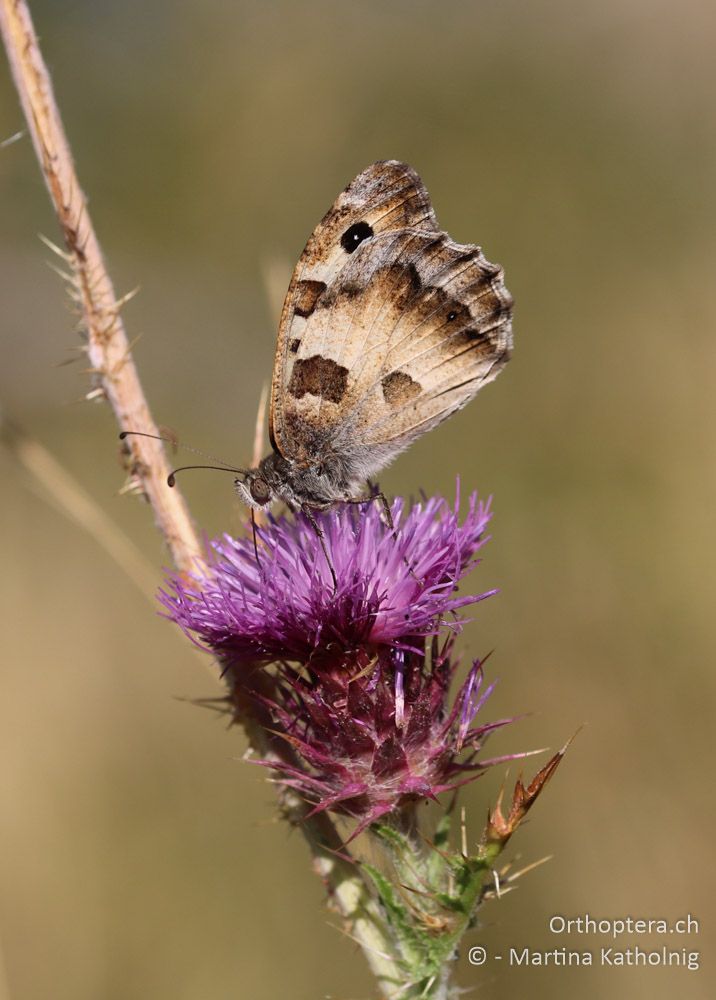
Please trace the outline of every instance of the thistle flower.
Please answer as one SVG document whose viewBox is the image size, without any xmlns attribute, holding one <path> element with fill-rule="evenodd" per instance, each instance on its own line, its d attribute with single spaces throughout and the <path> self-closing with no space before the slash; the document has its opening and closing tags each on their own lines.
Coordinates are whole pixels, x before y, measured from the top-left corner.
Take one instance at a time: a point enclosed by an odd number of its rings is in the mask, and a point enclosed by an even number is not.
<svg viewBox="0 0 716 1000">
<path fill-rule="evenodd" d="M 190 578 L 174 573 L 160 597 L 166 611 L 195 641 L 219 656 L 243 705 L 253 704 L 273 733 L 278 732 L 294 751 L 289 759 L 258 761 L 275 770 L 281 782 L 299 792 L 317 811 L 328 809 L 357 820 L 353 836 L 385 814 L 417 799 L 432 798 L 480 775 L 493 761 L 475 759 L 490 732 L 512 720 L 474 725 L 475 716 L 492 690 L 484 685 L 482 663 L 475 662 L 450 707 L 449 696 L 457 665 L 453 652 L 454 638 L 464 622 L 461 611 L 495 592 L 458 597 L 456 585 L 475 566 L 490 516 L 489 506 L 471 495 L 464 521 L 459 520 L 459 496 L 452 509 L 443 498 L 430 498 L 407 509 L 400 498 L 392 505 L 394 532 L 384 522 L 376 503 L 361 509 L 344 505 L 318 519 L 337 582 L 336 588 L 320 542 L 310 522 L 302 516 L 277 518 L 259 531 L 258 562 L 251 538 L 235 539 L 225 535 L 211 543 L 212 555 L 208 568 Z"/>
<path fill-rule="evenodd" d="M 257 562 L 251 538 L 235 539 L 226 534 L 210 543 L 213 555 L 208 572 L 189 578 L 175 573 L 160 598 L 172 619 L 200 644 L 229 661 L 234 668 L 284 659 L 306 663 L 325 653 L 334 658 L 336 650 L 374 649 L 386 645 L 401 649 L 409 637 L 431 635 L 448 622 L 453 629 L 462 624 L 456 611 L 496 592 L 458 598 L 454 592 L 459 580 L 475 566 L 477 553 L 487 539 L 484 532 L 492 513 L 473 493 L 464 522 L 459 524 L 459 497 L 452 510 L 443 498 L 432 498 L 413 506 L 406 514 L 403 499 L 394 500 L 391 510 L 396 532 L 389 530 L 376 503 L 360 508 L 344 505 L 318 518 L 337 581 L 335 590 L 321 544 L 310 522 L 303 516 L 279 518 L 258 531 L 261 543 Z"/>
</svg>

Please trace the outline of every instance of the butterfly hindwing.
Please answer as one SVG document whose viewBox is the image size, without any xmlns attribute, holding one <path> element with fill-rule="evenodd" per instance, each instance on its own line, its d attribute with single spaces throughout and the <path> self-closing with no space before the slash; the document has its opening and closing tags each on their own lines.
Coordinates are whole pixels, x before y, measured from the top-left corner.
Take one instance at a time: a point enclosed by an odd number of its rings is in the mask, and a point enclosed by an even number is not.
<svg viewBox="0 0 716 1000">
<path fill-rule="evenodd" d="M 478 247 L 458 245 L 438 229 L 426 190 L 411 167 L 392 162 L 375 164 L 358 176 L 340 197 L 313 234 L 294 272 L 282 316 L 272 390 L 272 438 L 275 448 L 285 457 L 307 466 L 338 455 L 348 481 L 374 474 L 413 440 L 470 400 L 481 386 L 492 380 L 507 360 L 511 347 L 511 299 L 503 284 L 501 269 L 487 262 Z"/>
<path fill-rule="evenodd" d="M 512 342 L 511 320 L 512 300 L 503 283 L 502 270 L 488 262 L 477 247 L 456 244 L 443 233 L 433 244 L 419 235 L 414 262 L 406 264 L 398 260 L 387 269 L 400 304 L 387 325 L 385 343 L 378 372 L 368 375 L 365 365 L 356 369 L 354 394 L 346 400 L 345 438 L 339 428 L 334 446 L 351 456 L 362 477 L 373 475 L 411 442 L 470 401 L 483 386 L 494 379 L 510 357 Z"/>
</svg>

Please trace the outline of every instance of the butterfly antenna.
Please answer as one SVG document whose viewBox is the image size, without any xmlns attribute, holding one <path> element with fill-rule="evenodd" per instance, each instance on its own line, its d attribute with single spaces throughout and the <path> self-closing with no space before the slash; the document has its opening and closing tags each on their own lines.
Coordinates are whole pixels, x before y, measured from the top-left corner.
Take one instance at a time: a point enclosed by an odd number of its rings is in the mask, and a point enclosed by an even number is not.
<svg viewBox="0 0 716 1000">
<path fill-rule="evenodd" d="M 223 460 L 211 454 L 177 441 L 175 438 L 143 432 L 135 431 L 122 431 L 119 435 L 120 440 L 124 440 L 127 436 L 143 436 L 148 438 L 165 442 L 191 452 L 216 463 L 216 466 L 205 466 L 211 468 L 221 467 L 229 471 L 244 474 L 250 470 L 236 468 Z M 206 467 L 204 466 L 190 466 L 193 468 Z"/>
<path fill-rule="evenodd" d="M 244 474 L 249 470 L 221 466 L 207 465 L 201 464 L 199 465 L 189 465 L 177 468 L 172 471 L 167 478 L 167 483 L 169 487 L 174 487 L 176 483 L 176 475 L 177 473 L 189 470 L 204 469 L 229 472 L 235 474 Z"/>
</svg>

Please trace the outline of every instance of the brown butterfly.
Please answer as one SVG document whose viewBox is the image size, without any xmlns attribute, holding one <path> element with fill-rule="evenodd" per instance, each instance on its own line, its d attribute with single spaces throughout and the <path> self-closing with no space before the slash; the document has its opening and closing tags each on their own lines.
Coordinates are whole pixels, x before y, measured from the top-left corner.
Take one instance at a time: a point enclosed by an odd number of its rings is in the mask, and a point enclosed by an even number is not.
<svg viewBox="0 0 716 1000">
<path fill-rule="evenodd" d="M 396 161 L 379 161 L 362 172 L 345 189 L 311 235 L 294 271 L 281 314 L 271 390 L 270 437 L 273 451 L 235 484 L 239 497 L 252 508 L 263 509 L 277 499 L 307 515 L 321 536 L 313 511 L 326 510 L 338 502 L 361 503 L 373 498 L 357 495 L 363 483 L 386 466 L 413 441 L 469 402 L 505 365 L 512 351 L 512 298 L 504 286 L 502 268 L 488 262 L 478 246 L 456 244 L 438 225 L 425 187 L 412 167 Z"/>
<path fill-rule="evenodd" d="M 240 498 L 253 509 L 264 509 L 277 499 L 308 516 L 320 540 L 336 586 L 335 574 L 314 511 L 327 510 L 338 502 L 359 504 L 380 498 L 392 529 L 391 511 L 383 494 L 358 495 L 363 483 L 381 470 L 416 439 L 469 402 L 483 386 L 494 379 L 508 361 L 512 347 L 512 298 L 504 286 L 502 268 L 487 261 L 478 246 L 456 244 L 438 225 L 426 190 L 414 169 L 396 161 L 379 161 L 360 173 L 340 195 L 311 236 L 293 272 L 280 320 L 271 391 L 270 436 L 273 451 L 253 470 L 225 466 L 183 466 L 168 477 L 173 487 L 176 473 L 187 468 L 219 468 L 239 474 L 234 484 Z"/>
</svg>

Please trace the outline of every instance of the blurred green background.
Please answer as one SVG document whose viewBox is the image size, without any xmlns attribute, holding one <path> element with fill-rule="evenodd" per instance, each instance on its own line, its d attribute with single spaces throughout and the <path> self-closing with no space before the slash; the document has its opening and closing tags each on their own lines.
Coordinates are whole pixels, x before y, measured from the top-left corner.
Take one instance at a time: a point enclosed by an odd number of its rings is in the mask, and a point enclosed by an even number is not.
<svg viewBox="0 0 716 1000">
<path fill-rule="evenodd" d="M 713 852 L 714 582 L 716 471 L 714 460 L 715 7 L 709 2 L 606 0 L 597 4 L 402 0 L 343 3 L 36 0 L 32 7 L 94 218 L 118 290 L 142 289 L 124 314 L 155 417 L 189 442 L 239 463 L 249 459 L 260 384 L 270 377 L 276 322 L 265 285 L 283 281 L 314 225 L 352 175 L 379 157 L 404 158 L 421 171 L 443 226 L 458 240 L 479 242 L 504 267 L 516 302 L 514 359 L 503 375 L 466 410 L 415 445 L 382 479 L 389 493 L 453 492 L 455 479 L 494 497 L 494 536 L 472 585 L 502 589 L 479 609 L 461 644 L 473 656 L 495 647 L 489 670 L 501 680 L 486 714 L 534 713 L 492 743 L 495 753 L 562 743 L 583 721 L 588 724 L 509 852 L 523 863 L 554 855 L 511 894 L 482 910 L 483 927 L 470 938 L 497 952 L 512 946 L 595 948 L 610 941 L 549 934 L 551 914 L 699 918 L 702 934 L 664 943 L 704 950 L 714 918 Z M 241 762 L 244 738 L 208 712 L 177 700 L 217 693 L 191 649 L 96 543 L 41 498 L 8 450 L 1 450 L 3 666 L 0 702 L 0 911 L 4 998 L 69 1000 L 368 998 L 373 988 L 360 955 L 327 918 L 302 840 L 274 820 L 273 791 L 259 771 Z M 121 496 L 116 429 L 107 407 L 78 402 L 89 386 L 81 364 L 58 368 L 77 343 L 72 313 L 37 234 L 58 235 L 27 137 L 0 150 L 1 403 L 4 412 L 45 445 L 143 551 L 158 580 L 168 558 L 141 503 Z M 473 969 L 462 956 L 458 980 L 482 997 L 693 998 L 714 996 L 713 954 L 702 969 L 510 969 L 504 960 Z M 197 521 L 211 533 L 239 523 L 229 480 L 206 472 L 183 482 Z M 464 795 L 476 837 L 504 774 L 487 776 Z M 23 127 L 5 64 L 0 69 L 0 140 Z"/>
</svg>

